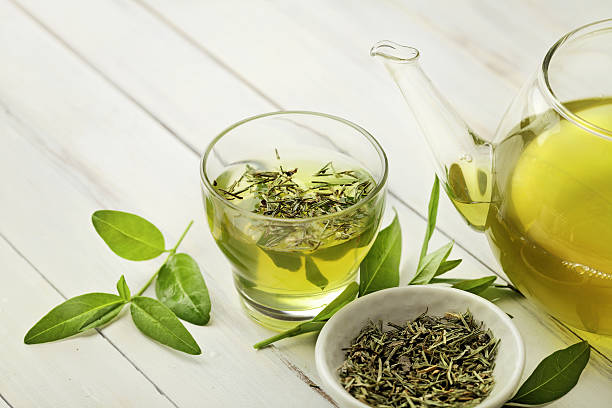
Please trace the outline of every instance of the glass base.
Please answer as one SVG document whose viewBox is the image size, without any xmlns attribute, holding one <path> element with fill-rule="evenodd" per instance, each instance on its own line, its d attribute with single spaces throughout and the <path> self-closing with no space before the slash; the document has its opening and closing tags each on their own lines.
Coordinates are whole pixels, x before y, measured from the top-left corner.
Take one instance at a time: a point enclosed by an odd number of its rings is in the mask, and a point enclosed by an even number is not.
<svg viewBox="0 0 612 408">
<path fill-rule="evenodd" d="M 286 312 L 273 310 L 253 302 L 241 295 L 240 298 L 241 303 L 245 311 L 249 317 L 259 324 L 269 329 L 280 332 L 290 329 L 301 323 L 312 319 L 322 308 L 318 310 L 314 314 L 309 311 L 305 316 L 304 312 Z"/>
<path fill-rule="evenodd" d="M 280 332 L 290 329 L 303 322 L 311 320 L 345 289 L 346 285 L 321 294 L 315 302 L 317 307 L 301 310 L 283 310 L 271 308 L 256 301 L 248 295 L 248 290 L 243 290 L 239 287 L 236 288 L 240 297 L 241 303 L 247 315 L 259 324 L 267 328 Z M 312 300 L 312 297 L 304 297 Z"/>
</svg>

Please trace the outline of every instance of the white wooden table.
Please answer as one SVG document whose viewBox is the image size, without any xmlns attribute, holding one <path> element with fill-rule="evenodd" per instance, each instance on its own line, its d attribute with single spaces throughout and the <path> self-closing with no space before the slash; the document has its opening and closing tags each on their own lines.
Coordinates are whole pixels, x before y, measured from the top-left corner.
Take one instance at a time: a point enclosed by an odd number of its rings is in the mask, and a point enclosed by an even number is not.
<svg viewBox="0 0 612 408">
<path fill-rule="evenodd" d="M 200 197 L 198 171 L 199 153 L 220 130 L 246 116 L 281 109 L 307 109 L 337 114 L 361 124 L 379 139 L 390 157 L 390 202 L 399 210 L 404 236 L 403 282 L 411 276 L 425 225 L 424 216 L 434 168 L 394 86 L 367 53 L 375 40 L 392 39 L 420 47 L 425 69 L 477 132 L 490 136 L 513 95 L 556 39 L 573 27 L 612 15 L 611 1 L 382 1 L 96 0 L 0 0 L 0 407 L 321 407 L 335 405 L 318 384 L 313 358 L 314 335 L 287 340 L 259 352 L 250 346 L 271 333 L 248 319 L 240 308 L 227 264 L 208 233 Z M 116 258 L 96 235 L 90 223 L 91 212 L 104 208 L 135 212 L 155 222 L 173 243 L 191 218 L 196 223 L 181 248 L 195 257 L 203 269 L 213 303 L 213 317 L 208 327 L 187 326 L 205 352 L 197 358 L 169 350 L 142 336 L 127 317 L 93 334 L 42 345 L 24 346 L 23 335 L 36 320 L 65 298 L 92 291 L 114 291 L 114 284 L 123 273 L 132 287 L 140 287 L 161 261 L 134 263 Z M 526 376 L 543 357 L 558 349 L 587 338 L 593 346 L 591 360 L 576 388 L 552 407 L 609 407 L 612 400 L 612 340 L 572 330 L 544 314 L 525 300 L 510 295 L 497 303 L 514 318 L 527 344 Z M 474 276 L 496 273 L 505 280 L 484 239 L 466 226 L 443 197 L 437 241 L 456 240 L 455 256 L 465 259 L 455 275 Z"/>
</svg>

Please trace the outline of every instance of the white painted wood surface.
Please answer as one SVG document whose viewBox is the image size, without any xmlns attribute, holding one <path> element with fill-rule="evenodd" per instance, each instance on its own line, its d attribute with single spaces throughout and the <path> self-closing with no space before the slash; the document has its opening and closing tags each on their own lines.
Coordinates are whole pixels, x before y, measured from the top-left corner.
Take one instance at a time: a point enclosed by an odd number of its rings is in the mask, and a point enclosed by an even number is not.
<svg viewBox="0 0 612 408">
<path fill-rule="evenodd" d="M 324 407 L 332 405 L 318 381 L 313 359 L 314 335 L 288 340 L 256 353 L 250 346 L 270 333 L 244 316 L 233 288 L 229 268 L 211 238 L 203 216 L 197 170 L 199 153 L 221 129 L 248 115 L 285 108 L 309 109 L 339 114 L 368 128 L 388 151 L 391 168 L 391 202 L 399 211 L 404 232 L 403 281 L 411 276 L 424 226 L 426 200 L 433 172 L 423 144 L 416 136 L 396 89 L 367 55 L 372 42 L 385 38 L 411 42 L 423 51 L 425 68 L 472 125 L 484 135 L 491 134 L 510 99 L 553 41 L 574 26 L 612 15 L 610 1 L 570 2 L 500 2 L 298 1 L 94 0 L 0 0 L 0 209 L 0 275 L 3 290 L 0 299 L 0 407 L 133 407 L 266 406 Z M 134 264 L 114 257 L 95 234 L 88 220 L 92 210 L 113 208 L 136 212 L 155 222 L 172 242 L 191 218 L 197 222 L 182 247 L 199 261 L 212 295 L 213 317 L 208 327 L 188 326 L 205 353 L 193 358 L 163 348 L 141 336 L 127 317 L 92 335 L 36 346 L 24 346 L 21 339 L 32 323 L 63 298 L 90 291 L 111 290 L 122 273 L 133 288 L 142 285 L 159 261 Z M 519 297 L 506 296 L 497 303 L 513 316 L 526 342 L 528 356 L 527 373 L 550 352 L 586 338 L 596 347 L 577 387 L 552 407 L 606 407 L 612 399 L 612 341 L 566 328 Z M 457 241 L 456 256 L 465 259 L 454 275 L 477 276 L 495 272 L 504 278 L 482 237 L 467 228 L 443 198 L 439 224 L 441 232 L 434 239 L 442 243 L 449 236 Z"/>
</svg>

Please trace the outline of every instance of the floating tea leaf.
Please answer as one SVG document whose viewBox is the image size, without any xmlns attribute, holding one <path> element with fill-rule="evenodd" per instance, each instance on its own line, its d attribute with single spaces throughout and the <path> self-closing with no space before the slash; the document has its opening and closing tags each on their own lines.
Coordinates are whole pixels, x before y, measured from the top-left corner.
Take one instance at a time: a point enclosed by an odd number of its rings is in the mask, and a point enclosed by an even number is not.
<svg viewBox="0 0 612 408">
<path fill-rule="evenodd" d="M 306 276 L 307 280 L 316 286 L 318 286 L 323 291 L 328 284 L 328 280 L 320 271 L 316 264 L 310 256 L 306 256 L 305 260 Z"/>
</svg>

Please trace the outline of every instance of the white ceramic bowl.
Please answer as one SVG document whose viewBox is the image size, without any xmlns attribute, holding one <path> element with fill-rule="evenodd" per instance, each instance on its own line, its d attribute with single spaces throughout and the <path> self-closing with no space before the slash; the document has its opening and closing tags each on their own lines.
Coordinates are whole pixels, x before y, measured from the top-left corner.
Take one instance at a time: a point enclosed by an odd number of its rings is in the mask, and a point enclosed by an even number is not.
<svg viewBox="0 0 612 408">
<path fill-rule="evenodd" d="M 347 347 L 368 321 L 400 322 L 416 318 L 426 310 L 431 315 L 442 315 L 447 312 L 464 312 L 469 309 L 477 321 L 481 321 L 501 340 L 494 370 L 495 384 L 489 396 L 474 408 L 498 408 L 511 398 L 518 388 L 525 361 L 524 345 L 519 333 L 512 321 L 504 312 L 492 303 L 476 295 L 456 289 L 444 287 L 415 285 L 382 290 L 355 300 L 335 314 L 326 324 L 320 333 L 316 345 L 315 354 L 316 366 L 324 388 L 341 407 L 364 408 L 369 407 L 351 396 L 340 383 L 337 370 L 345 359 L 345 353 L 342 348 Z"/>
</svg>

